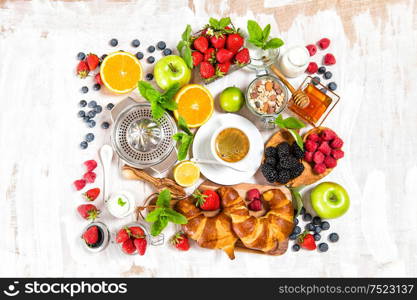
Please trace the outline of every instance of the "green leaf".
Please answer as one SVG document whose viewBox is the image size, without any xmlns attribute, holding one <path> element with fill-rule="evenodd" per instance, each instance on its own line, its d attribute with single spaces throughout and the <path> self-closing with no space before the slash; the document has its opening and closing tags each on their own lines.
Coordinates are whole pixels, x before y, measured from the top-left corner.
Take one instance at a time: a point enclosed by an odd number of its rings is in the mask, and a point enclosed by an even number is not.
<svg viewBox="0 0 417 300">
<path fill-rule="evenodd" d="M 181 55 L 182 51 L 185 46 L 187 46 L 186 42 L 182 40 L 180 40 L 177 45 L 177 49 L 179 54 Z"/>
<path fill-rule="evenodd" d="M 145 81 L 139 81 L 138 84 L 138 88 L 141 95 L 148 100 L 146 97 L 147 97 L 147 91 L 150 90 L 155 90 L 153 86 L 149 83 Z"/>
<path fill-rule="evenodd" d="M 178 127 L 189 135 L 193 135 L 188 126 L 188 124 L 187 124 L 185 119 L 181 116 L 179 116 L 178 125 Z"/>
<path fill-rule="evenodd" d="M 284 43 L 281 39 L 277 38 L 272 38 L 274 39 L 270 39 L 265 45 L 263 49 L 265 50 L 269 49 L 273 49 L 281 47 Z"/>
<path fill-rule="evenodd" d="M 122 198 L 118 198 L 118 205 L 122 207 L 128 202 L 123 201 L 123 199 Z"/>
<path fill-rule="evenodd" d="M 283 129 L 286 129 L 285 124 L 284 124 L 282 115 L 280 115 L 282 114 L 278 115 L 274 122 L 275 122 L 276 125 Z"/>
<path fill-rule="evenodd" d="M 163 108 L 169 110 L 173 111 L 177 109 L 178 107 L 178 106 L 175 100 L 173 99 L 172 99 L 168 101 L 165 101 L 161 104 Z"/>
<path fill-rule="evenodd" d="M 192 28 L 191 29 L 191 25 L 187 24 L 186 28 L 182 35 L 182 40 L 187 42 L 188 41 L 190 40 Z"/>
<path fill-rule="evenodd" d="M 188 150 L 193 141 L 193 137 L 194 138 L 192 135 L 188 135 L 184 133 L 178 133 L 173 136 L 173 137 L 178 143 L 179 144 L 178 149 L 178 160 L 181 161 L 185 159 L 188 153 Z"/>
<path fill-rule="evenodd" d="M 297 144 L 300 148 L 300 149 L 304 150 L 304 146 L 303 141 L 301 137 L 296 130 L 292 129 L 287 129 L 291 134 L 294 138 Z"/>
<path fill-rule="evenodd" d="M 145 219 L 148 223 L 149 222 L 153 223 L 157 221 L 160 215 L 163 210 L 163 208 L 156 208 L 156 209 L 148 213 Z"/>
<path fill-rule="evenodd" d="M 160 119 L 163 115 L 165 111 L 163 107 L 156 101 L 150 101 L 151 105 L 151 109 L 153 118 L 157 120 L 158 119 Z"/>
<path fill-rule="evenodd" d="M 222 29 L 231 23 L 231 21 L 230 17 L 224 17 L 226 18 L 222 18 L 219 23 L 220 30 L 221 29 Z"/>
<path fill-rule="evenodd" d="M 300 192 L 305 186 L 303 185 L 296 188 L 290 188 L 290 189 L 293 199 L 295 202 L 293 200 L 293 205 L 297 211 L 296 215 L 293 217 L 295 218 L 299 215 L 303 206 L 302 196 L 301 196 Z"/>
<path fill-rule="evenodd" d="M 184 48 L 183 55 L 184 56 L 182 56 L 187 65 L 190 69 L 193 69 L 194 66 L 193 63 L 191 49 L 189 46 L 187 46 Z"/>
<path fill-rule="evenodd" d="M 168 224 L 168 218 L 165 216 L 160 216 L 151 226 L 151 235 L 154 236 L 158 236 L 162 231 Z"/>
<path fill-rule="evenodd" d="M 179 83 L 175 83 L 175 84 L 171 86 L 168 90 L 164 92 L 162 96 L 167 100 L 171 100 L 173 98 L 180 88 L 180 87 Z"/>
<path fill-rule="evenodd" d="M 213 18 L 210 18 L 209 20 L 209 24 L 214 28 L 216 29 L 220 27 L 220 23 L 217 19 Z"/>
<path fill-rule="evenodd" d="M 298 119 L 294 117 L 289 117 L 284 120 L 283 121 L 284 124 L 286 128 L 295 129 L 300 129 L 305 127 L 305 124 L 301 121 Z"/>
<path fill-rule="evenodd" d="M 249 34 L 249 38 L 252 40 L 262 41 L 262 30 L 258 23 L 256 21 L 252 20 L 248 20 L 247 25 L 247 29 Z"/>
<path fill-rule="evenodd" d="M 186 217 L 170 208 L 164 209 L 163 214 L 163 215 L 167 217 L 170 222 L 177 224 L 187 224 L 188 222 L 187 218 Z"/>
<path fill-rule="evenodd" d="M 158 207 L 169 208 L 170 208 L 171 194 L 169 190 L 167 189 L 163 189 L 160 193 L 157 199 L 156 204 Z"/>
<path fill-rule="evenodd" d="M 248 39 L 248 42 L 259 48 L 262 48 L 264 44 L 260 41 L 251 39 Z"/>
<path fill-rule="evenodd" d="M 262 36 L 262 42 L 266 42 L 270 34 L 271 25 L 269 24 L 263 29 Z"/>
</svg>

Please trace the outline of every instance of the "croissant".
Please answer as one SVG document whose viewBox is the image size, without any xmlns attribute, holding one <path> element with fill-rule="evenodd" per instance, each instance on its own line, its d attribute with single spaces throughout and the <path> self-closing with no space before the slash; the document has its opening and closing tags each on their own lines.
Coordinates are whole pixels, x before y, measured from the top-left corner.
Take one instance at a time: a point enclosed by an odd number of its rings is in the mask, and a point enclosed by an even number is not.
<svg viewBox="0 0 417 300">
<path fill-rule="evenodd" d="M 230 217 L 221 212 L 215 216 L 211 217 L 204 216 L 201 210 L 197 207 L 196 207 L 191 198 L 187 198 L 177 202 L 175 207 L 177 211 L 181 213 L 188 219 L 188 223 L 182 226 L 183 230 L 189 237 L 197 242 L 200 247 L 211 249 L 221 249 L 228 255 L 230 259 L 235 259 L 234 252 L 235 244 L 238 239 L 232 228 L 232 223 Z"/>
<path fill-rule="evenodd" d="M 294 209 L 291 200 L 287 199 L 283 192 L 278 189 L 272 189 L 263 193 L 263 198 L 269 205 L 269 211 L 263 216 L 258 218 L 250 215 L 249 211 L 245 203 L 236 190 L 230 187 L 222 187 L 217 190 L 221 198 L 224 213 L 231 217 L 234 231 L 246 247 L 249 248 L 262 251 L 269 254 L 273 254 L 278 247 L 280 242 L 284 241 L 288 237 L 292 231 L 294 226 Z"/>
</svg>

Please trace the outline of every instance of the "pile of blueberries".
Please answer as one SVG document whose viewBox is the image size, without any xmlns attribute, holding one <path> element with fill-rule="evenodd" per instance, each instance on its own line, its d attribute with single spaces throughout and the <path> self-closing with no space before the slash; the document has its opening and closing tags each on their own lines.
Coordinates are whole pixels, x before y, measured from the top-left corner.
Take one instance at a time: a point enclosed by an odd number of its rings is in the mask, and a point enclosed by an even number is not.
<svg viewBox="0 0 417 300">
<path fill-rule="evenodd" d="M 320 217 L 317 216 L 313 217 L 309 212 L 308 214 L 303 206 L 300 213 L 303 221 L 308 222 L 305 226 L 305 231 L 307 231 L 313 235 L 316 242 L 320 241 L 322 237 L 320 233 L 322 233 L 330 229 L 330 224 L 326 221 L 322 221 Z M 294 221 L 295 226 L 292 233 L 290 234 L 289 239 L 294 241 L 297 240 L 298 235 L 302 234 L 302 229 L 299 225 L 299 221 L 296 217 Z M 327 252 L 329 248 L 328 244 L 326 242 L 318 243 L 318 252 Z M 328 241 L 334 243 L 339 240 L 339 235 L 333 232 L 328 235 Z M 296 243 L 292 246 L 292 250 L 296 252 L 300 250 L 300 246 Z"/>
<path fill-rule="evenodd" d="M 325 66 L 321 66 L 318 70 L 317 73 L 321 75 L 322 75 L 325 80 L 329 80 L 331 79 L 333 75 L 332 72 L 328 71 Z M 328 82 L 327 86 L 329 90 L 334 91 L 337 89 L 337 84 L 333 81 L 329 83 Z M 321 80 L 319 76 L 315 76 L 314 78 L 313 76 L 312 82 L 315 86 L 316 85 L 321 82 Z M 326 88 L 325 90 L 324 88 L 320 90 L 324 93 L 326 93 Z"/>
</svg>

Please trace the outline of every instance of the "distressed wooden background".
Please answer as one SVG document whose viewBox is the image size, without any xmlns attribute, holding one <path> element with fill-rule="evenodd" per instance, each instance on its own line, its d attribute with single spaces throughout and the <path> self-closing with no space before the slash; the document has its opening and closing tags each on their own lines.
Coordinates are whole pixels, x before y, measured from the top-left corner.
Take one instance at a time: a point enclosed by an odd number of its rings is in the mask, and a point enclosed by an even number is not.
<svg viewBox="0 0 417 300">
<path fill-rule="evenodd" d="M 268 276 L 417 276 L 417 221 L 417 166 L 416 162 L 417 72 L 417 1 L 362 0 L 350 1 L 271 0 L 247 1 L 238 0 L 166 1 L 0 1 L 0 253 L 1 261 L 0 276 Z M 79 51 L 105 53 L 112 50 L 107 43 L 112 36 L 119 39 L 121 49 L 132 51 L 129 42 L 135 38 L 140 38 L 142 51 L 150 44 L 164 39 L 173 49 L 187 22 L 196 28 L 206 23 L 210 16 L 231 16 L 237 25 L 244 27 L 248 18 L 256 19 L 264 25 L 271 22 L 273 34 L 282 37 L 288 45 L 313 43 L 325 35 L 332 40 L 331 50 L 337 58 L 337 64 L 332 69 L 342 101 L 325 124 L 336 130 L 345 140 L 346 157 L 327 179 L 337 181 L 347 188 L 353 202 L 348 214 L 332 223 L 332 229 L 340 234 L 341 240 L 325 254 L 289 251 L 281 258 L 238 253 L 235 261 L 229 261 L 223 253 L 195 248 L 184 254 L 166 246 L 152 247 L 145 257 L 124 256 L 115 244 L 99 255 L 89 255 L 80 247 L 79 234 L 85 225 L 75 213 L 75 207 L 81 202 L 79 194 L 73 191 L 70 183 L 83 174 L 82 161 L 96 157 L 99 146 L 109 142 L 108 132 L 95 128 L 96 139 L 85 152 L 77 146 L 88 131 L 76 117 L 78 101 L 84 97 L 78 92 L 83 82 L 74 76 L 75 56 Z M 116 160 L 113 167 L 112 189 L 129 189 L 136 192 L 138 204 L 152 191 L 147 185 L 120 180 Z M 234 84 L 243 88 L 253 77 L 252 73 L 243 70 L 211 85 L 210 89 L 215 96 L 225 87 Z M 118 99 L 102 93 L 90 92 L 85 98 L 105 104 Z M 130 220 L 116 221 L 104 213 L 103 218 L 113 231 Z M 265 139 L 273 132 L 263 132 Z M 98 170 L 98 184 L 103 179 Z M 169 228 L 167 234 L 173 233 L 174 228 Z M 99 118 L 108 119 L 108 113 Z M 153 67 L 145 64 L 148 71 Z"/>
</svg>

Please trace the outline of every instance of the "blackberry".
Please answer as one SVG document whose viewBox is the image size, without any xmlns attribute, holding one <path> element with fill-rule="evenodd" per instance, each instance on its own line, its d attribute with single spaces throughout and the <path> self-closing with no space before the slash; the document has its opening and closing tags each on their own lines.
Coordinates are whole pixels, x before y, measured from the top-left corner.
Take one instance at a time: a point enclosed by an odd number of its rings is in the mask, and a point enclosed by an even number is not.
<svg viewBox="0 0 417 300">
<path fill-rule="evenodd" d="M 274 157 L 266 157 L 265 162 L 265 164 L 267 164 L 275 167 L 277 164 L 277 159 Z"/>
<path fill-rule="evenodd" d="M 288 183 L 291 178 L 290 179 L 290 174 L 289 170 L 283 169 L 282 169 L 278 171 L 277 175 L 277 179 L 276 181 L 282 184 L 284 184 Z"/>
<path fill-rule="evenodd" d="M 304 170 L 304 165 L 300 162 L 299 162 L 295 165 L 296 166 L 290 169 L 290 174 L 292 179 L 300 176 Z"/>
<path fill-rule="evenodd" d="M 290 147 L 289 143 L 285 142 L 281 143 L 276 147 L 277 154 L 280 158 L 288 156 L 290 153 Z"/>
<path fill-rule="evenodd" d="M 304 156 L 304 151 L 299 147 L 297 143 L 294 142 L 291 147 L 291 152 L 293 156 L 297 159 L 302 159 Z"/>
<path fill-rule="evenodd" d="M 277 149 L 274 147 L 267 147 L 265 150 L 265 156 L 268 157 L 275 157 L 273 158 L 277 157 Z"/>
<path fill-rule="evenodd" d="M 296 167 L 299 162 L 295 157 L 291 156 L 288 156 L 284 157 L 280 157 L 279 164 L 280 167 L 284 169 L 292 169 Z"/>
<path fill-rule="evenodd" d="M 262 173 L 268 182 L 272 183 L 277 181 L 278 177 L 278 173 L 274 167 L 270 165 L 266 164 L 261 165 L 261 169 Z"/>
</svg>

